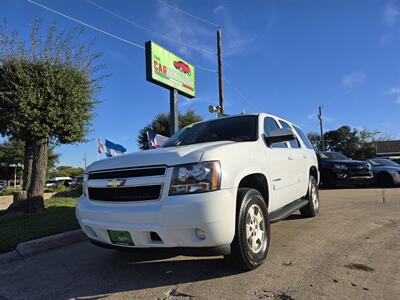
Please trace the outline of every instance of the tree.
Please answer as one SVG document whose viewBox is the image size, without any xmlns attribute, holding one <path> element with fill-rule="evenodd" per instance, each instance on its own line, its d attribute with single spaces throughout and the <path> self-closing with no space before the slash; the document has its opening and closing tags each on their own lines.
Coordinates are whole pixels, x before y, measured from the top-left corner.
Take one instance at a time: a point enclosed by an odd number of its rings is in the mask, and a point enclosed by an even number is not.
<svg viewBox="0 0 400 300">
<path fill-rule="evenodd" d="M 375 157 L 376 153 L 376 141 L 386 140 L 391 138 L 382 134 L 378 130 L 370 131 L 365 128 L 359 131 L 356 129 L 346 125 L 335 130 L 329 131 L 324 134 L 325 141 L 327 150 L 332 151 L 336 151 L 341 152 L 347 156 L 355 159 L 364 160 L 369 159 Z"/>
<path fill-rule="evenodd" d="M 0 162 L 3 166 L 3 170 L 7 169 L 9 165 L 13 164 L 17 164 L 19 172 L 23 171 L 22 172 L 23 184 L 23 189 L 27 189 L 29 186 L 32 167 L 32 164 L 26 163 L 26 152 L 25 143 L 20 140 L 12 139 L 2 143 L 0 143 Z M 48 157 L 48 169 L 53 168 L 57 162 L 60 155 L 54 152 L 54 146 L 50 145 Z M 4 179 L 8 179 L 12 177 L 8 172 L 3 171 L 2 174 L 4 174 L 0 178 Z M 22 174 L 18 174 L 19 177 Z"/>
<path fill-rule="evenodd" d="M 28 210 L 32 212 L 44 210 L 43 194 L 48 164 L 49 144 L 66 144 L 84 142 L 93 114 L 94 107 L 97 102 L 93 97 L 99 88 L 99 78 L 94 78 L 94 73 L 100 68 L 95 64 L 100 54 L 92 54 L 91 47 L 93 43 L 80 43 L 79 38 L 83 31 L 76 28 L 68 32 L 64 30 L 58 31 L 54 22 L 48 29 L 46 38 L 42 39 L 40 32 L 41 24 L 40 20 L 36 20 L 32 26 L 30 46 L 28 48 L 17 32 L 8 33 L 6 25 L 2 26 L 0 32 L 0 124 L 0 134 L 24 141 L 26 158 L 32 161 L 31 181 L 27 192 L 28 200 Z"/>
<path fill-rule="evenodd" d="M 0 143 L 0 179 L 7 180 L 14 178 L 15 167 L 11 167 L 11 165 L 17 165 L 17 177 L 20 178 L 22 174 L 23 158 L 24 147 L 23 142 L 16 140 L 12 140 L 6 142 Z"/>
<path fill-rule="evenodd" d="M 329 131 L 324 134 L 325 145 L 327 150 L 340 152 L 349 157 L 354 157 L 359 145 L 359 138 L 357 130 L 346 125 L 335 130 Z"/>
<path fill-rule="evenodd" d="M 80 167 L 64 166 L 59 166 L 49 171 L 48 176 L 48 178 L 59 177 L 69 177 L 73 178 L 77 176 L 83 176 L 84 174 L 84 169 Z"/>
<path fill-rule="evenodd" d="M 320 141 L 320 136 L 319 134 L 314 132 L 311 132 L 307 134 L 307 136 L 313 146 L 316 151 L 320 150 L 319 149 Z"/>
<path fill-rule="evenodd" d="M 141 150 L 149 149 L 149 146 L 147 136 L 147 131 L 151 130 L 156 133 L 166 136 L 170 136 L 169 117 L 169 113 L 161 113 L 157 115 L 150 123 L 140 130 L 138 136 L 137 141 L 138 145 Z M 195 113 L 193 110 L 189 110 L 184 114 L 178 114 L 178 123 L 180 129 L 186 126 L 203 120 L 203 118 Z"/>
</svg>

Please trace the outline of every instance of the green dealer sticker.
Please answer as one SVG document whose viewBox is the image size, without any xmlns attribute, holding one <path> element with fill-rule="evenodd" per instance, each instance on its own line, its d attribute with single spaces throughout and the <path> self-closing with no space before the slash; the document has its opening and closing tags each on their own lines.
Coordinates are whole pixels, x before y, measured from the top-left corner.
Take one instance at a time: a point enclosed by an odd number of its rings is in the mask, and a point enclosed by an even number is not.
<svg viewBox="0 0 400 300">
<path fill-rule="evenodd" d="M 190 98 L 194 98 L 196 94 L 195 81 L 195 69 L 193 65 L 151 41 L 145 43 L 146 53 L 146 79 L 154 83 L 170 89 L 171 88 L 178 90 L 179 93 Z"/>
<path fill-rule="evenodd" d="M 131 236 L 129 232 L 127 231 L 120 231 L 108 230 L 109 237 L 111 242 L 115 244 L 124 245 L 128 245 L 133 246 L 134 244 Z"/>
</svg>

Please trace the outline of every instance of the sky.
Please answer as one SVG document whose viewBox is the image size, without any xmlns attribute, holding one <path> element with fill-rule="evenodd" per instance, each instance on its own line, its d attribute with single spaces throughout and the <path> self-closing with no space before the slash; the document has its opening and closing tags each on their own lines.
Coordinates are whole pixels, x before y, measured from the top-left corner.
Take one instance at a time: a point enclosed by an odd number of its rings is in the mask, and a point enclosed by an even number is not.
<svg viewBox="0 0 400 300">
<path fill-rule="evenodd" d="M 230 114 L 245 112 L 265 112 L 277 115 L 299 125 L 307 132 L 319 131 L 318 106 L 323 106 L 324 129 L 331 130 L 346 124 L 359 129 L 378 130 L 395 138 L 400 138 L 400 1 L 356 0 L 287 0 L 275 1 L 145 0 L 72 0 L 66 1 L 34 0 L 36 2 L 126 40 L 118 39 L 87 27 L 81 41 L 88 42 L 95 38 L 94 50 L 103 53 L 98 63 L 106 65 L 106 73 L 112 75 L 101 82 L 102 89 L 95 97 L 102 101 L 96 108 L 87 143 L 57 146 L 56 152 L 60 154 L 59 165 L 83 166 L 83 155 L 86 155 L 88 164 L 98 159 L 96 138 L 106 138 L 127 148 L 129 152 L 138 151 L 137 134 L 157 113 L 169 111 L 169 90 L 146 81 L 144 50 L 133 45 L 143 46 L 146 41 L 153 40 L 196 66 L 196 79 L 197 97 L 192 100 L 179 95 L 178 105 L 181 112 L 192 109 L 205 119 L 215 118 L 208 111 L 208 105 L 218 105 L 218 84 L 216 46 L 216 27 L 183 13 L 178 9 L 222 27 L 223 70 L 225 81 L 225 113 Z M 60 28 L 71 29 L 79 24 L 24 0 L 0 0 L 0 16 L 8 19 L 9 29 L 15 29 L 28 38 L 32 21 L 38 16 L 46 27 L 55 21 Z"/>
</svg>

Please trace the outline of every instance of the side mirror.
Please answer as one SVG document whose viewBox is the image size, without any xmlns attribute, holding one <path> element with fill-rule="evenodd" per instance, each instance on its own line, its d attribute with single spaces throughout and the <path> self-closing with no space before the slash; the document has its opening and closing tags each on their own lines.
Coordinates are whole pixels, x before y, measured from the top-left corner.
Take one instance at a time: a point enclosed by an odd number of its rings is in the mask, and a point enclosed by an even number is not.
<svg viewBox="0 0 400 300">
<path fill-rule="evenodd" d="M 290 141 L 295 139 L 296 138 L 294 133 L 292 129 L 284 128 L 277 128 L 279 129 L 272 130 L 269 135 L 269 136 L 264 135 L 264 139 L 267 145 L 270 146 L 273 144 L 278 143 Z"/>
</svg>

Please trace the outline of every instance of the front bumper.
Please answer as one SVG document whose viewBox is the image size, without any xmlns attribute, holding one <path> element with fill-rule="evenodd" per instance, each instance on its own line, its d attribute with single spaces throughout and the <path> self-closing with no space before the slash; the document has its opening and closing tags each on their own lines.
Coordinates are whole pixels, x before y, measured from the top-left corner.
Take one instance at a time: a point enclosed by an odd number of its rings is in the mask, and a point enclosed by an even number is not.
<svg viewBox="0 0 400 300">
<path fill-rule="evenodd" d="M 91 240 L 106 244 L 113 245 L 108 234 L 108 230 L 123 231 L 129 231 L 135 246 L 119 246 L 117 247 L 140 248 L 160 247 L 164 248 L 187 247 L 213 247 L 225 245 L 229 245 L 233 240 L 235 228 L 235 213 L 236 189 L 225 189 L 206 193 L 172 196 L 165 195 L 158 201 L 145 201 L 138 203 L 120 203 L 97 201 L 93 201 L 83 196 L 78 200 L 76 208 L 76 216 L 84 232 Z M 205 239 L 200 239 L 196 234 L 196 229 L 202 229 L 205 234 Z M 152 232 L 157 234 L 161 239 L 153 239 L 154 235 Z"/>
<path fill-rule="evenodd" d="M 400 173 L 396 173 L 398 174 L 392 174 L 393 180 L 394 185 L 400 185 Z"/>
<path fill-rule="evenodd" d="M 358 185 L 369 184 L 373 182 L 374 177 L 372 173 L 373 172 L 363 173 L 355 173 L 347 171 L 337 171 L 333 173 L 334 180 L 339 183 L 345 184 Z"/>
</svg>

